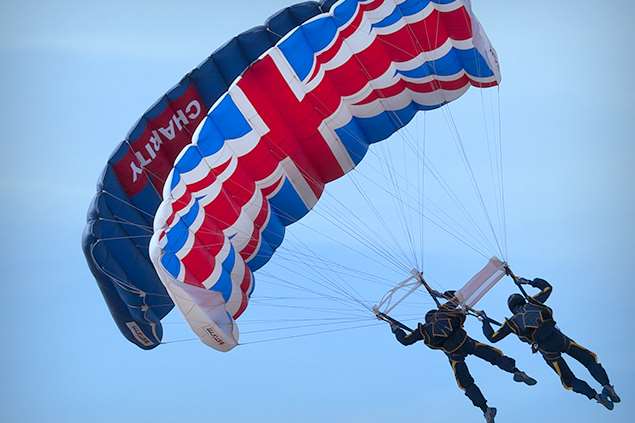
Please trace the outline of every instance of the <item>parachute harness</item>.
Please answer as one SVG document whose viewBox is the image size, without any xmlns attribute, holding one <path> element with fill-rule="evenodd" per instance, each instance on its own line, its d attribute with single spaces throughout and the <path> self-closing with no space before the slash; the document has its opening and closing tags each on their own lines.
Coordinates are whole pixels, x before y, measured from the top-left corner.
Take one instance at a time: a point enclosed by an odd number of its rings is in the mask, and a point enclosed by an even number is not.
<svg viewBox="0 0 635 423">
<path fill-rule="evenodd" d="M 505 267 L 505 271 L 507 275 L 511 277 L 514 282 L 523 296 L 524 296 L 527 301 L 532 302 L 533 302 L 533 298 L 529 296 L 525 289 L 523 287 L 517 275 L 516 276 L 507 264 Z"/>
</svg>

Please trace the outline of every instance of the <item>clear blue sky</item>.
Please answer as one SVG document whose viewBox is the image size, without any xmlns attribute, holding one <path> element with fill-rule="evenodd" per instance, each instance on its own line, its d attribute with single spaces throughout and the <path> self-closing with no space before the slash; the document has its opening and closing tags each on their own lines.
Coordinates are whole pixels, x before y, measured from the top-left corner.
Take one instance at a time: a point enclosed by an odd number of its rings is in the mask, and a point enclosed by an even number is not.
<svg viewBox="0 0 635 423">
<path fill-rule="evenodd" d="M 223 355 L 193 341 L 166 345 L 149 352 L 139 350 L 118 334 L 79 247 L 87 209 L 106 158 L 144 110 L 191 69 L 232 36 L 258 23 L 291 1 L 253 0 L 171 2 L 8 1 L 0 3 L 0 74 L 4 96 L 0 108 L 4 159 L 0 173 L 3 292 L 4 305 L 0 310 L 3 339 L 0 355 L 0 421 L 6 422 L 207 421 L 405 422 L 480 421 L 481 417 L 457 388 L 443 354 L 417 346 L 406 349 L 397 344 L 383 326 L 288 341 L 248 345 Z M 519 274 L 545 277 L 555 284 L 552 303 L 561 329 L 598 353 L 624 400 L 612 414 L 583 397 L 564 391 L 552 371 L 515 339 L 505 340 L 500 346 L 541 382 L 534 389 L 517 385 L 496 369 L 475 359 L 469 361 L 472 372 L 492 405 L 499 407 L 499 421 L 529 421 L 628 422 L 635 416 L 632 311 L 635 225 L 634 181 L 631 33 L 635 10 L 632 1 L 545 1 L 521 2 L 473 0 L 474 7 L 501 57 L 503 76 L 501 92 L 510 263 Z M 464 280 L 484 262 L 430 229 L 426 250 L 427 271 L 443 286 L 453 286 L 449 279 Z M 474 91 L 451 109 L 468 139 L 481 121 L 480 95 Z M 496 288 L 483 303 L 493 316 L 503 318 L 505 298 L 512 290 L 508 282 Z M 428 113 L 430 145 L 449 138 L 442 113 Z M 168 317 L 165 340 L 190 337 L 176 312 Z M 346 254 L 327 242 L 316 241 L 312 248 L 325 254 Z M 466 178 L 451 182 L 461 197 L 472 195 Z M 453 166 L 442 158 L 436 165 L 454 175 Z M 477 322 L 467 325 L 476 338 L 482 339 Z M 254 307 L 254 316 L 279 312 Z M 584 369 L 571 364 L 580 377 L 591 379 Z M 312 220 L 320 232 L 334 230 Z M 256 294 L 267 296 L 264 282 Z"/>
</svg>

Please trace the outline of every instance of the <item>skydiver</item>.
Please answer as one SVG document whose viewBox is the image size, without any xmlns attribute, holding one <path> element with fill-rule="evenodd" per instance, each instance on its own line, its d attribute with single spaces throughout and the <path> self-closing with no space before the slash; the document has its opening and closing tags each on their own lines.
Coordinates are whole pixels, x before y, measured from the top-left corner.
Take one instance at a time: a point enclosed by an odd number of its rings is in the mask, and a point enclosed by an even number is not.
<svg viewBox="0 0 635 423">
<path fill-rule="evenodd" d="M 544 304 L 552 292 L 552 286 L 545 280 L 537 278 L 532 281 L 522 278 L 515 278 L 520 285 L 529 285 L 542 291 L 532 297 L 527 296 L 528 302 L 523 295 L 517 294 L 511 295 L 508 300 L 508 307 L 513 314 L 498 331 L 494 331 L 485 314 L 481 312 L 483 324 L 483 331 L 488 340 L 495 343 L 501 340 L 511 333 L 515 334 L 524 342 L 531 344 L 534 353 L 539 351 L 548 365 L 558 374 L 565 389 L 584 395 L 591 400 L 595 400 L 610 410 L 621 400 L 610 383 L 607 373 L 598 361 L 596 354 L 580 345 L 562 333 L 556 325 L 552 309 Z M 563 358 L 561 353 L 566 353 L 586 367 L 593 377 L 597 381 L 603 386 L 602 393 L 598 394 L 588 383 L 577 378 L 573 373 Z"/>
<path fill-rule="evenodd" d="M 497 410 L 487 405 L 487 401 L 473 379 L 465 362 L 465 358 L 469 355 L 474 355 L 496 366 L 505 371 L 513 374 L 513 381 L 522 382 L 528 385 L 536 385 L 536 380 L 517 368 L 514 359 L 504 355 L 503 352 L 489 345 L 483 344 L 468 336 L 463 326 L 466 319 L 464 312 L 456 307 L 458 303 L 454 298 L 455 291 L 446 291 L 442 296 L 452 299 L 441 305 L 436 309 L 428 311 L 425 316 L 425 324 L 419 323 L 417 329 L 408 334 L 394 322 L 389 321 L 392 331 L 399 342 L 405 346 L 411 345 L 418 341 L 423 341 L 425 345 L 432 349 L 440 349 L 445 352 L 450 362 L 459 388 L 463 390 L 472 403 L 483 411 L 487 423 L 493 423 Z"/>
</svg>

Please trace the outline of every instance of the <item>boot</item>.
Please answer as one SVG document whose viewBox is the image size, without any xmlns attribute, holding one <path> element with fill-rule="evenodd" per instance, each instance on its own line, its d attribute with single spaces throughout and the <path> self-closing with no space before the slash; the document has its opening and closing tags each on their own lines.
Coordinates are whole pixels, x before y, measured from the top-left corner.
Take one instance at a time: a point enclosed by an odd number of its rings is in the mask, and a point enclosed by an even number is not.
<svg viewBox="0 0 635 423">
<path fill-rule="evenodd" d="M 602 391 L 602 395 L 609 398 L 613 403 L 619 403 L 621 400 L 619 396 L 617 394 L 613 386 L 611 385 L 605 385 Z"/>
<path fill-rule="evenodd" d="M 596 401 L 605 407 L 609 410 L 613 410 L 614 406 L 613 402 L 603 393 L 599 394 L 596 394 L 595 399 Z"/>
<path fill-rule="evenodd" d="M 526 374 L 526 373 L 522 371 L 518 371 L 514 373 L 513 380 L 517 382 L 522 382 L 530 386 L 536 385 L 537 381 Z"/>
<path fill-rule="evenodd" d="M 492 407 L 490 407 L 485 411 L 484 416 L 486 420 L 486 423 L 495 423 L 494 420 L 495 417 L 497 412 L 497 409 Z"/>
</svg>

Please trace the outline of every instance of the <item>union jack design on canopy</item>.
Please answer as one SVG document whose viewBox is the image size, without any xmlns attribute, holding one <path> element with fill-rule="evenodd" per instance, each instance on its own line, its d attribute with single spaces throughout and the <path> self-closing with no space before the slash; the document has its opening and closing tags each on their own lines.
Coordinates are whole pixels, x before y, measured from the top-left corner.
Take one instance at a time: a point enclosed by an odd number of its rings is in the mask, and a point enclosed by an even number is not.
<svg viewBox="0 0 635 423">
<path fill-rule="evenodd" d="M 159 276 L 199 337 L 209 345 L 226 352 L 238 343 L 238 333 L 234 320 L 244 312 L 254 287 L 254 272 L 265 264 L 283 241 L 285 227 L 303 217 L 317 203 L 327 183 L 341 177 L 361 161 L 371 144 L 385 139 L 408 123 L 418 111 L 435 109 L 460 97 L 470 86 L 487 87 L 498 85 L 500 77 L 496 55 L 466 0 L 339 1 L 330 12 L 316 16 L 294 30 L 249 67 L 222 98 L 217 101 L 195 131 L 192 143 L 181 152 L 164 187 L 163 200 L 155 217 L 150 253 Z"/>
</svg>

